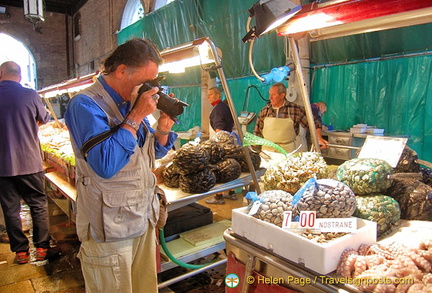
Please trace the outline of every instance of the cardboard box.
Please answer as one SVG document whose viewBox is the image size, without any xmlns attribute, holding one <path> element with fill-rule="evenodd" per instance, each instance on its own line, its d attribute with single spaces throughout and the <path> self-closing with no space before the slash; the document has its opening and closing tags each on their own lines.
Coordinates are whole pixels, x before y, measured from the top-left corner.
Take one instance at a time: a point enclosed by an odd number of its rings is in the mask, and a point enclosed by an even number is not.
<svg viewBox="0 0 432 293">
<path fill-rule="evenodd" d="M 266 249 L 268 249 L 281 256 L 296 263 L 300 264 L 320 274 L 327 274 L 336 270 L 341 254 L 345 249 L 350 248 L 358 249 L 361 244 L 372 244 L 376 243 L 376 223 L 369 221 L 357 218 L 357 233 L 351 233 L 333 240 L 327 243 L 319 243 L 310 240 L 297 234 L 281 228 L 277 226 L 263 221 L 247 215 L 247 207 L 232 210 L 232 228 L 233 232 L 249 240 Z"/>
</svg>

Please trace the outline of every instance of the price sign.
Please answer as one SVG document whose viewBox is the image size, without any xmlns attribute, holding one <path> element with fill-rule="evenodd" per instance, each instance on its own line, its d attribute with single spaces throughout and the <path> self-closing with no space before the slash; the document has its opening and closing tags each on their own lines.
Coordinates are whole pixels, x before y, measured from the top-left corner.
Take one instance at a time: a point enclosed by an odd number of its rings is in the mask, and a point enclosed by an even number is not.
<svg viewBox="0 0 432 293">
<path fill-rule="evenodd" d="M 299 227 L 302 228 L 314 228 L 316 221 L 316 212 L 314 211 L 302 211 L 300 212 L 299 223 Z"/>
<path fill-rule="evenodd" d="M 292 216 L 292 212 L 290 211 L 284 211 L 284 216 L 282 226 L 283 229 L 286 229 L 291 227 Z"/>
<path fill-rule="evenodd" d="M 315 228 L 320 230 L 322 232 L 356 232 L 357 228 L 357 219 L 355 218 L 319 218 L 321 219 L 317 219 Z"/>
</svg>

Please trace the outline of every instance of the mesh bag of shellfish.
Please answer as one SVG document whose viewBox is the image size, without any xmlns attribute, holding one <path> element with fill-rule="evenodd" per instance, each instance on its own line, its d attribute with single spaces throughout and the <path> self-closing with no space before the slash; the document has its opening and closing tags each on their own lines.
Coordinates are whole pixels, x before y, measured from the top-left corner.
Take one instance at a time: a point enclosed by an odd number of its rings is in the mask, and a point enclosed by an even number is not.
<svg viewBox="0 0 432 293">
<path fill-rule="evenodd" d="M 236 179 L 240 177 L 241 173 L 241 166 L 239 162 L 238 162 L 234 159 L 229 158 L 225 160 L 218 163 L 214 166 L 213 172 L 215 173 L 216 177 L 216 182 L 219 183 L 223 183 L 231 181 Z"/>
<path fill-rule="evenodd" d="M 236 160 L 240 163 L 242 171 L 243 172 L 249 172 L 249 167 L 248 167 L 246 159 L 245 154 L 242 147 L 238 145 L 226 144 L 227 143 L 220 145 L 224 148 L 225 152 L 225 158 L 232 158 Z M 253 165 L 255 170 L 259 169 L 261 162 L 261 158 L 259 154 L 259 153 L 253 151 L 253 150 L 249 149 L 249 154 Z"/>
<path fill-rule="evenodd" d="M 209 139 L 212 141 L 219 143 L 240 144 L 240 141 L 236 133 L 232 132 L 231 133 L 227 131 L 220 131 L 216 133 Z"/>
<path fill-rule="evenodd" d="M 319 178 L 326 178 L 328 174 L 328 167 L 321 154 L 314 152 L 304 152 L 300 153 L 297 153 L 287 156 L 286 159 L 272 165 L 268 167 L 262 178 L 265 190 L 283 190 L 293 194 L 297 192 L 304 183 L 309 179 L 313 177 Z"/>
<path fill-rule="evenodd" d="M 400 218 L 401 213 L 399 204 L 396 200 L 389 196 L 383 195 L 372 195 L 368 196 L 356 196 L 357 206 L 353 216 L 360 218 L 376 222 L 377 224 L 377 236 L 379 236 L 385 232 L 392 228 L 392 225 L 398 222 Z"/>
<path fill-rule="evenodd" d="M 168 187 L 174 188 L 178 188 L 179 186 L 179 181 L 180 175 L 178 167 L 177 167 L 172 163 L 171 163 L 167 165 L 162 172 L 163 183 Z"/>
<path fill-rule="evenodd" d="M 263 192 L 259 195 L 257 200 L 250 204 L 248 208 L 249 212 L 249 215 L 251 215 L 258 219 L 271 223 L 280 227 L 282 227 L 284 216 L 284 211 L 293 211 L 292 200 L 292 195 L 286 191 L 280 190 L 270 190 Z"/>
<path fill-rule="evenodd" d="M 345 184 L 339 181 L 332 179 L 324 179 L 316 180 L 316 184 L 313 184 L 315 179 L 311 179 L 305 183 L 305 188 L 302 187 L 294 196 L 294 210 L 296 214 L 300 214 L 301 211 L 316 211 L 317 218 L 344 218 L 352 216 L 356 208 L 356 201 L 354 192 Z"/>
<path fill-rule="evenodd" d="M 217 141 L 210 140 L 206 140 L 208 141 L 201 142 L 198 146 L 205 151 L 206 151 L 209 157 L 209 163 L 212 164 L 218 163 L 224 159 L 226 153 L 224 148 L 222 144 L 215 142 Z"/>
<path fill-rule="evenodd" d="M 421 173 L 423 178 L 422 181 L 423 182 L 428 185 L 432 187 L 432 169 L 427 168 L 423 167 L 420 168 L 420 173 Z"/>
<path fill-rule="evenodd" d="M 386 194 L 394 198 L 399 204 L 401 211 L 401 219 L 412 220 L 432 221 L 432 187 L 418 180 L 407 178 L 405 179 L 399 178 L 393 180 L 392 186 L 387 190 Z"/>
<path fill-rule="evenodd" d="M 390 186 L 392 181 L 390 176 L 393 172 L 393 168 L 384 160 L 371 158 L 354 158 L 340 165 L 337 170 L 337 179 L 350 187 L 356 195 L 364 195 L 376 193 L 384 193 Z"/>
<path fill-rule="evenodd" d="M 173 158 L 173 163 L 178 169 L 180 174 L 185 175 L 198 172 L 202 170 L 209 165 L 209 154 L 198 146 L 193 145 L 188 143 L 182 146 L 176 153 Z"/>
<path fill-rule="evenodd" d="M 414 150 L 407 146 L 405 146 L 402 153 L 400 158 L 395 168 L 394 169 L 394 173 L 405 173 L 409 172 L 416 173 L 420 171 L 420 165 L 421 164 L 417 163 L 418 157 L 417 153 Z"/>
<path fill-rule="evenodd" d="M 209 167 L 205 167 L 204 169 L 199 172 L 180 176 L 179 183 L 180 188 L 183 192 L 192 193 L 201 193 L 206 192 L 215 186 L 216 182 L 216 177 Z"/>
</svg>

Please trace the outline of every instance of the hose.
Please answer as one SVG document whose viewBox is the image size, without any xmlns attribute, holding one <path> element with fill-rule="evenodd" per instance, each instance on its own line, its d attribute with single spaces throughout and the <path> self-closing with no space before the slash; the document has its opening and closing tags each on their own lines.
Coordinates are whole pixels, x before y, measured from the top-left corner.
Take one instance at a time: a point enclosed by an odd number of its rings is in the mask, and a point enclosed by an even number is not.
<svg viewBox="0 0 432 293">
<path fill-rule="evenodd" d="M 168 248 L 166 244 L 164 233 L 164 229 L 163 228 L 158 232 L 160 232 L 159 237 L 160 243 L 164 251 L 170 260 L 174 263 L 182 267 L 189 269 L 199 269 L 208 265 L 216 261 L 218 257 L 219 256 L 215 256 L 209 263 L 198 265 L 191 264 L 185 263 L 179 260 L 172 255 Z"/>
</svg>

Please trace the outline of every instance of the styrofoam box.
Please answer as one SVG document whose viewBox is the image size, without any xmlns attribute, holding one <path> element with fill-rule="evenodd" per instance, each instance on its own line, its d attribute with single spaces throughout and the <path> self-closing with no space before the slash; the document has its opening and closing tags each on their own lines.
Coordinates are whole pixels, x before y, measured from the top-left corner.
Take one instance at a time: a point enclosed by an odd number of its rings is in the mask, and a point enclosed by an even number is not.
<svg viewBox="0 0 432 293">
<path fill-rule="evenodd" d="M 355 133 L 357 134 L 366 133 L 367 129 L 366 127 L 351 127 L 350 129 L 350 133 Z"/>
<path fill-rule="evenodd" d="M 371 134 L 381 134 L 381 135 L 383 134 L 385 130 L 384 129 L 372 128 L 368 129 L 370 128 L 368 128 L 366 132 L 366 133 Z"/>
<path fill-rule="evenodd" d="M 376 223 L 358 218 L 357 219 L 357 232 L 348 234 L 325 243 L 318 243 L 297 234 L 281 228 L 275 225 L 255 218 L 247 214 L 247 207 L 232 209 L 232 229 L 235 234 L 246 238 L 252 242 L 281 256 L 296 263 L 300 264 L 320 274 L 327 274 L 335 270 L 339 262 L 341 253 L 348 248 L 358 249 L 361 244 L 372 244 L 376 243 Z"/>
</svg>

